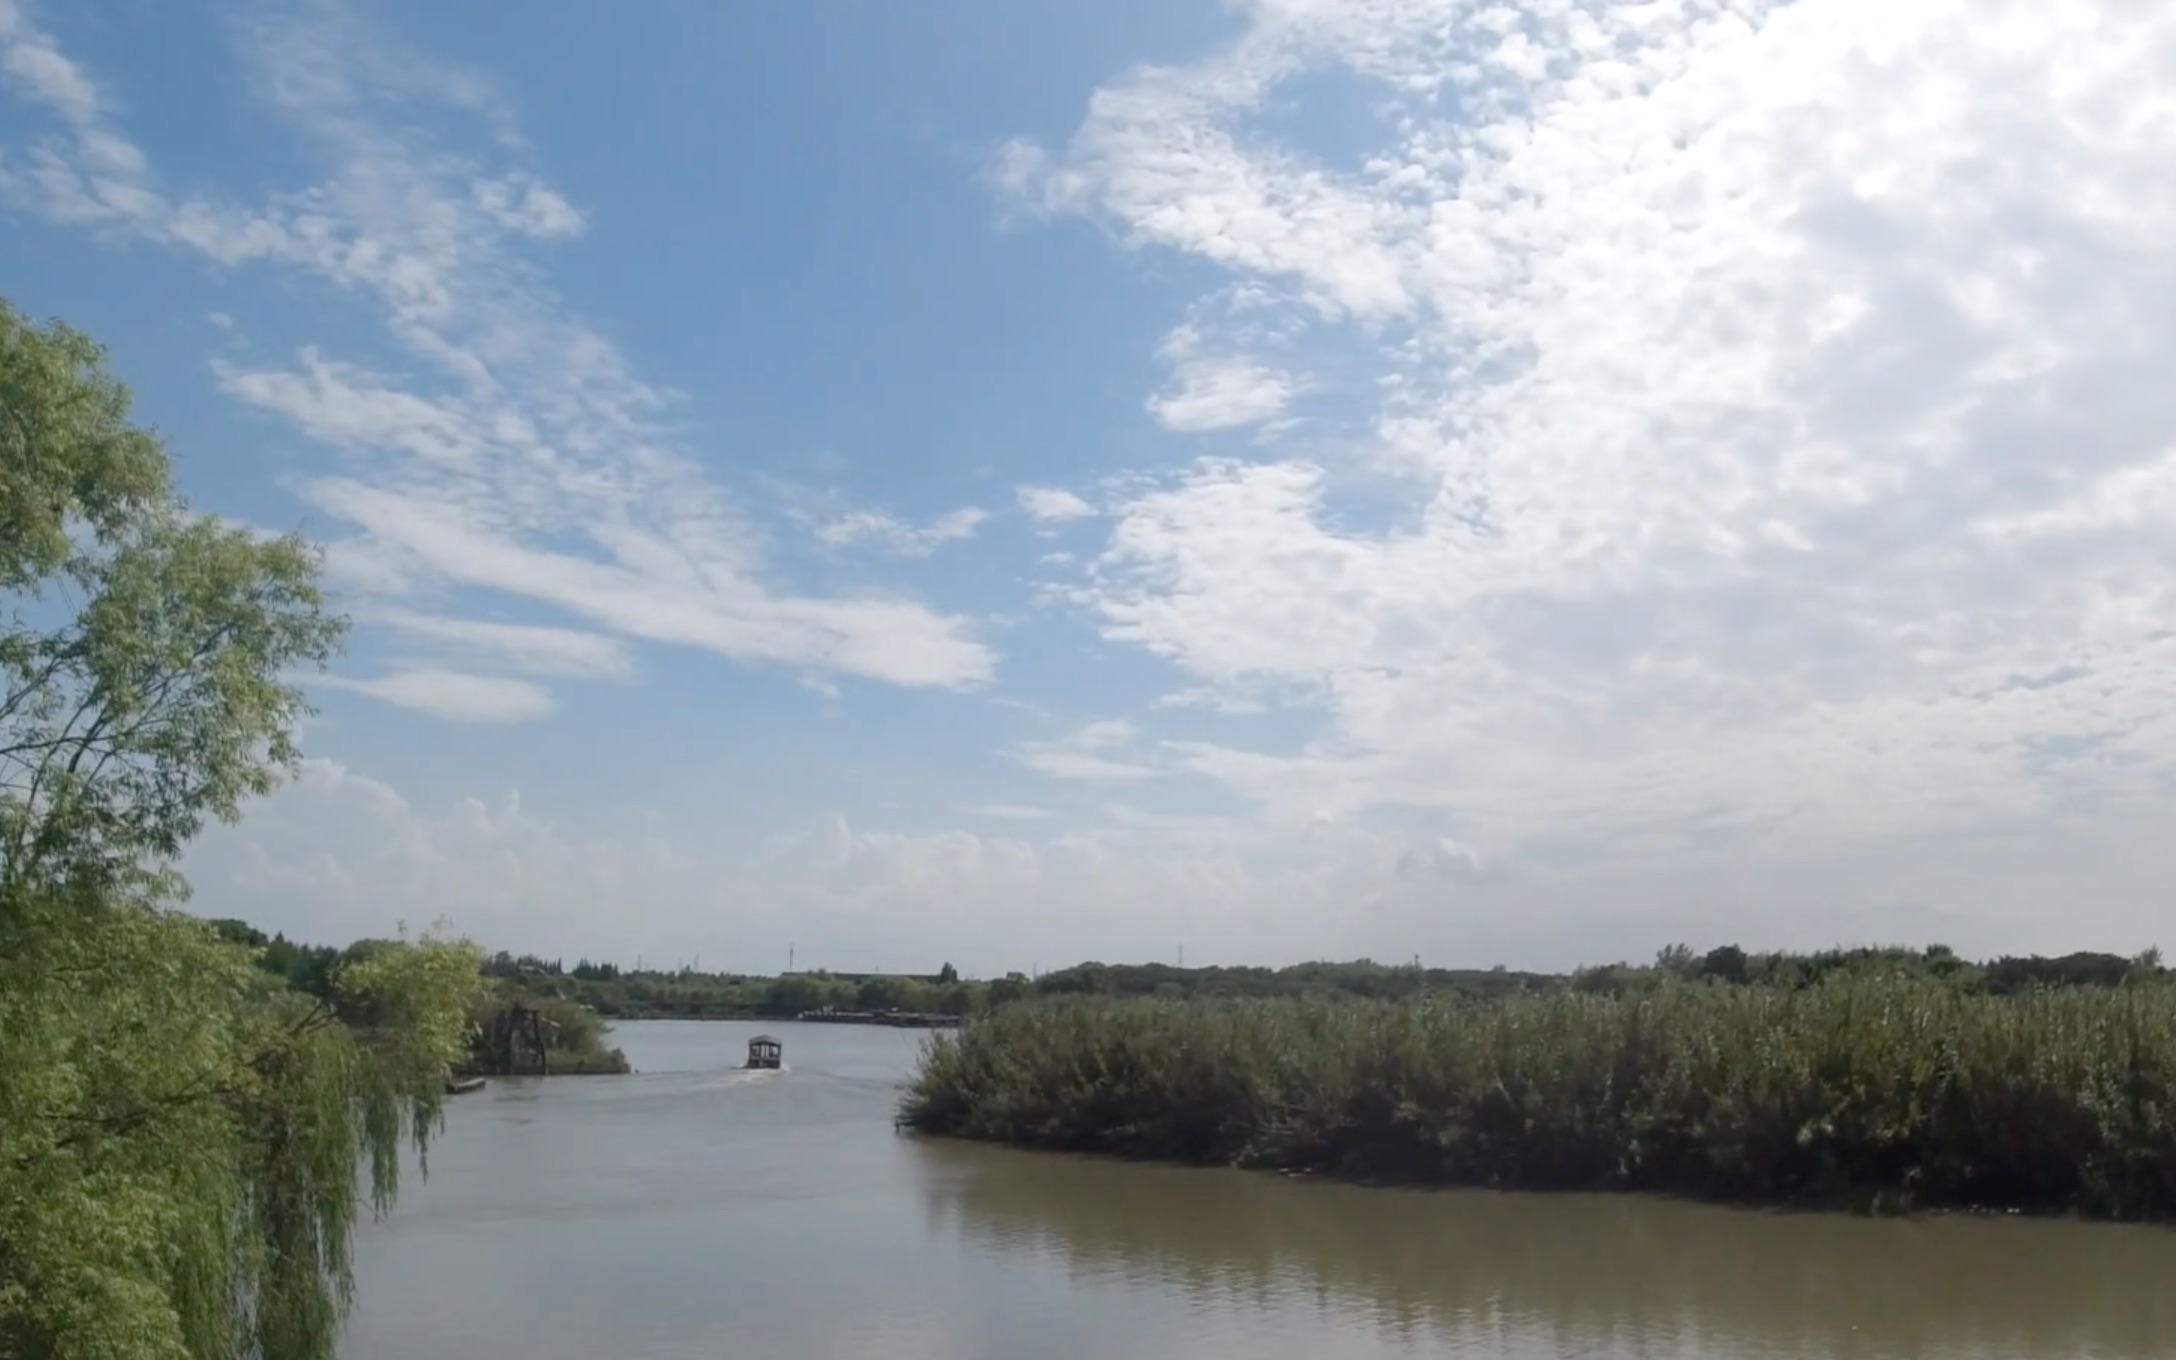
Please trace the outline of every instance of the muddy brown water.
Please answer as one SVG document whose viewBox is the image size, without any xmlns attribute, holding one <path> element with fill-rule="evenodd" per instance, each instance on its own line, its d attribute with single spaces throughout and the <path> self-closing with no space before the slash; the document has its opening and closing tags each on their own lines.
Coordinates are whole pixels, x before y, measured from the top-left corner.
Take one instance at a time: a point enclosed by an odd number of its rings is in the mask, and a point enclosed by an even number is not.
<svg viewBox="0 0 2176 1360">
<path fill-rule="evenodd" d="M 425 1182 L 411 1177 L 392 1216 L 359 1234 L 357 1310 L 341 1349 L 346 1360 L 593 1360 L 786 1360 L 881 1355 L 891 1360 L 1017 1360 L 1133 1356 L 1194 1360 L 1284 1357 L 1913 1357 L 1919 1360 L 2176 1357 L 2176 1229 L 2010 1218 L 1901 1221 L 1725 1209 L 1641 1198 L 1376 1190 L 1245 1173 L 1133 1165 L 921 1140 L 894 1134 L 890 1112 L 923 1035 L 887 1029 L 770 1024 L 785 1042 L 784 1072 L 736 1072 L 754 1025 L 656 1022 L 621 1026 L 615 1037 L 639 1070 L 633 1077 L 504 1080 L 455 1101 Z"/>
</svg>

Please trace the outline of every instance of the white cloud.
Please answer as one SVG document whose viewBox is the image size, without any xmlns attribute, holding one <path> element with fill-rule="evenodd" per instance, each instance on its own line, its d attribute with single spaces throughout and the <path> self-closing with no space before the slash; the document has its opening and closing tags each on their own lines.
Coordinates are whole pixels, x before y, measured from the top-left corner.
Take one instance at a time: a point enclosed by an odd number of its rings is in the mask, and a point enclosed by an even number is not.
<svg viewBox="0 0 2176 1360">
<path fill-rule="evenodd" d="M 409 636 L 443 642 L 454 649 L 490 653 L 508 663 L 536 674 L 585 678 L 629 679 L 634 673 L 633 659 L 626 645 L 614 638 L 557 627 L 513 624 L 425 614 L 406 609 L 390 608 L 367 611 L 364 618 Z"/>
<path fill-rule="evenodd" d="M 517 174 L 503 179 L 479 181 L 474 188 L 477 205 L 501 224 L 522 234 L 544 239 L 578 236 L 585 227 L 583 216 L 557 192 L 526 174 Z"/>
<path fill-rule="evenodd" d="M 1020 506 L 1032 518 L 1041 523 L 1060 523 L 1095 516 L 1099 511 L 1074 492 L 1058 487 L 1022 486 L 1017 493 Z"/>
<path fill-rule="evenodd" d="M 833 548 L 875 547 L 906 557 L 926 557 L 946 545 L 968 540 L 988 517 L 986 510 L 969 507 L 948 513 L 923 526 L 912 525 L 884 512 L 865 510 L 851 512 L 823 522 L 816 529 L 818 540 Z"/>
<path fill-rule="evenodd" d="M 360 453 L 389 448 L 419 461 L 472 469 L 489 455 L 493 440 L 472 411 L 456 400 L 421 396 L 355 364 L 325 359 L 316 347 L 304 347 L 296 370 L 250 370 L 224 360 L 213 360 L 214 375 L 224 393 L 253 407 L 286 416 L 309 438 L 342 450 Z"/>
<path fill-rule="evenodd" d="M 0 153 L 0 196 L 55 220 L 191 247 L 226 263 L 278 253 L 284 243 L 278 226 L 253 214 L 232 212 L 201 201 L 171 202 L 157 190 L 142 152 L 110 124 L 95 84 L 15 0 L 0 0 L 0 76 L 20 98 L 43 109 L 60 123 L 60 133 Z"/>
<path fill-rule="evenodd" d="M 1167 748 L 1185 768 L 1226 780 L 1280 824 L 1427 807 L 1482 847 L 1583 841 L 1664 856 L 1719 841 L 1791 851 L 2165 800 L 2176 757 L 2176 651 L 2165 635 L 2176 570 L 2157 546 L 2175 512 L 2176 399 L 2158 373 L 2176 338 L 2175 13 L 2084 0 L 1627 4 L 1482 9 L 1458 0 L 1252 5 L 1247 33 L 1201 63 L 1143 71 L 1099 92 L 1062 152 L 1014 148 L 999 178 L 1042 211 L 1091 213 L 1134 242 L 1189 252 L 1228 271 L 1181 328 L 1187 354 L 1242 354 L 1271 313 L 1344 398 L 1369 409 L 1365 438 L 1274 462 L 1204 461 L 1126 498 L 1086 595 L 1110 637 L 1166 656 L 1200 693 L 1319 711 L 1319 737 L 1297 756 L 1204 741 Z M 1373 82 L 1386 109 L 1371 153 L 1333 164 L 1276 140 L 1256 117 L 1291 76 L 1324 68 Z M 1234 287 L 1258 299 L 1245 320 L 1207 321 Z"/>
<path fill-rule="evenodd" d="M 1891 848 L 1841 861 L 1804 855 L 1652 870 L 1505 875 L 1442 834 L 1324 824 L 1299 837 L 1244 823 L 1140 817 L 985 834 L 959 829 L 892 830 L 826 815 L 762 835 L 745 828 L 538 808 L 511 791 L 421 802 L 333 761 L 310 761 L 297 782 L 201 839 L 185 863 L 202 914 L 240 917 L 303 939 L 339 942 L 445 918 L 492 947 L 665 964 L 700 955 L 707 967 L 776 970 L 790 940 L 804 966 L 932 968 L 948 958 L 970 974 L 1101 959 L 1162 958 L 1183 941 L 1189 962 L 1287 962 L 1295 958 L 1422 955 L 1431 963 L 1558 967 L 1651 955 L 1657 940 L 1823 945 L 1842 939 L 1940 939 L 1977 956 L 2005 950 L 2134 949 L 2151 942 L 2176 856 L 2154 817 L 2067 831 L 2042 824 L 1983 838 Z M 2043 903 L 2059 892 L 2067 910 L 2050 914 Z"/>
<path fill-rule="evenodd" d="M 1058 740 L 1022 742 L 1011 753 L 1018 762 L 1034 770 L 1058 779 L 1098 781 L 1129 781 L 1147 778 L 1157 773 L 1157 768 L 1138 759 L 1125 758 L 1125 749 L 1134 746 L 1139 735 L 1131 723 L 1121 720 L 1106 720 L 1087 724 Z"/>
<path fill-rule="evenodd" d="M 1309 306 L 1324 315 L 1383 321 L 1407 313 L 1417 301 L 1394 238 L 1412 222 L 1412 208 L 1273 147 L 1244 147 L 1232 129 L 1231 120 L 1259 103 L 1281 77 L 1296 72 L 1329 41 L 1304 46 L 1289 26 L 1267 17 L 1226 59 L 1192 68 L 1149 68 L 1096 94 L 1087 120 L 1062 159 L 1017 142 L 1001 152 L 994 179 L 1044 212 L 1087 211 L 1112 222 L 1136 243 L 1179 247 L 1236 270 L 1293 280 Z M 1382 20 L 1380 3 L 1350 6 L 1362 23 Z M 1449 0 L 1430 18 L 1437 23 L 1453 20 L 1465 4 Z"/>
<path fill-rule="evenodd" d="M 1439 837 L 1433 841 L 1402 851 L 1395 862 L 1395 872 L 1399 877 L 1455 881 L 1477 878 L 1486 872 L 1479 853 L 1471 847 L 1449 837 Z"/>
<path fill-rule="evenodd" d="M 1059 743 L 1023 743 L 1015 752 L 1015 758 L 1026 767 L 1057 779 L 1126 781 L 1148 778 L 1157 772 L 1151 767 L 1071 749 Z"/>
<path fill-rule="evenodd" d="M 554 712 L 554 702 L 549 692 L 526 680 L 429 669 L 411 669 L 369 679 L 335 675 L 315 677 L 311 683 L 361 693 L 380 701 L 446 720 L 464 722 L 515 723 L 541 719 Z"/>
<path fill-rule="evenodd" d="M 1085 724 L 1068 740 L 1085 749 L 1106 749 L 1128 744 L 1138 736 L 1137 728 L 1131 722 L 1121 719 L 1106 719 Z"/>
<path fill-rule="evenodd" d="M 710 481 L 664 417 L 674 398 L 640 379 L 610 341 L 567 313 L 525 246 L 582 232 L 584 216 L 539 176 L 500 102 L 480 80 L 391 47 L 331 9 L 247 26 L 258 85 L 326 167 L 324 179 L 253 208 L 167 192 L 110 118 L 94 87 L 12 6 L 0 27 L 0 61 L 13 85 L 58 117 L 61 131 L 0 163 L 0 191 L 52 219 L 169 245 L 228 265 L 275 264 L 326 280 L 378 309 L 403 372 L 303 348 L 292 366 L 229 357 L 214 366 L 222 390 L 343 454 L 345 472 L 307 481 L 303 494 L 350 529 L 330 545 L 337 578 L 350 589 L 391 595 L 461 584 L 556 607 L 628 636 L 706 648 L 732 659 L 831 668 L 903 685 L 965 686 L 989 677 L 995 657 L 962 620 L 900 597 L 804 597 L 769 581 L 759 536 Z M 483 140 L 463 154 L 405 140 L 420 105 L 479 123 Z M 956 516 L 917 533 L 957 537 L 973 527 Z"/>
<path fill-rule="evenodd" d="M 737 660 L 808 664 L 908 685 L 955 685 L 985 676 L 991 661 L 988 651 L 953 627 L 926 627 L 932 616 L 915 602 L 871 596 L 835 599 L 776 597 L 752 590 L 721 589 L 717 571 L 673 557 L 666 546 L 629 531 L 595 530 L 618 551 L 619 561 L 606 561 L 543 549 L 493 531 L 496 517 L 485 505 L 434 504 L 346 479 L 322 479 L 302 487 L 311 503 L 364 530 L 369 539 L 442 580 L 543 600 L 631 636 L 703 648 Z"/>
<path fill-rule="evenodd" d="M 99 102 L 94 85 L 11 0 L 0 0 L 0 73 L 21 95 L 47 106 L 71 125 L 80 127 L 92 124 L 98 116 Z"/>
<path fill-rule="evenodd" d="M 1175 389 L 1149 397 L 1146 409 L 1165 427 L 1179 432 L 1209 432 L 1270 421 L 1284 413 L 1298 390 L 1295 380 L 1285 373 L 1246 358 L 1203 354 L 1200 331 L 1191 324 L 1177 329 L 1162 349 L 1178 383 Z"/>
<path fill-rule="evenodd" d="M 1049 809 L 1037 806 L 1007 803 L 981 803 L 964 805 L 958 810 L 969 816 L 1010 821 L 1050 821 L 1057 815 Z"/>
<path fill-rule="evenodd" d="M 1180 432 L 1208 432 L 1264 422 L 1284 413 L 1295 390 L 1288 376 L 1245 360 L 1190 359 L 1177 366 L 1178 389 L 1151 397 L 1146 406 L 1163 426 Z"/>
</svg>

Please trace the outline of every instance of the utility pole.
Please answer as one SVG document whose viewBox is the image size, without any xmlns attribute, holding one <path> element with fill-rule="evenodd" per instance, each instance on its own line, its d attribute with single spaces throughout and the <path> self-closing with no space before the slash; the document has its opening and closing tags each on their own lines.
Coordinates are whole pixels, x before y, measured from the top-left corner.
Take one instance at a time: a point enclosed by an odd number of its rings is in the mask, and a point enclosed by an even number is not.
<svg viewBox="0 0 2176 1360">
<path fill-rule="evenodd" d="M 789 942 L 789 966 L 787 972 L 790 974 L 794 972 L 795 956 L 795 946 Z"/>
</svg>

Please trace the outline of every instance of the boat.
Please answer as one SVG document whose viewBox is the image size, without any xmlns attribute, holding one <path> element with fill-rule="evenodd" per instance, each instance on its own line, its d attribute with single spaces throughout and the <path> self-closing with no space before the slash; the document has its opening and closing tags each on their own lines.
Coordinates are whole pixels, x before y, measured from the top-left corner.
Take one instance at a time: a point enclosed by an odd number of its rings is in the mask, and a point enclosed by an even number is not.
<svg viewBox="0 0 2176 1360">
<path fill-rule="evenodd" d="M 750 1069 L 779 1069 L 782 1065 L 782 1044 L 777 1038 L 767 1035 L 758 1035 L 749 1040 L 746 1067 Z"/>
<path fill-rule="evenodd" d="M 446 1094 L 453 1095 L 469 1093 L 485 1088 L 486 1079 L 478 1075 L 464 1078 L 448 1078 L 446 1085 Z"/>
</svg>

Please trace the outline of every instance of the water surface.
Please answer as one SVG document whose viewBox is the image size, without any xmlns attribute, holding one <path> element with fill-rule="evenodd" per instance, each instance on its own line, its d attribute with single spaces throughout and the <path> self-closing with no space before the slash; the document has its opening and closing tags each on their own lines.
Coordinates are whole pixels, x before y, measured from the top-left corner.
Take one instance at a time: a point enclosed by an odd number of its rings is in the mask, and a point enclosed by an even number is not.
<svg viewBox="0 0 2176 1360">
<path fill-rule="evenodd" d="M 1317 1357 L 1807 1357 L 2021 1360 L 2176 1356 L 2176 1230 L 2017 1219 L 1886 1220 L 1731 1210 L 1626 1197 L 1369 1190 L 1247 1173 L 1126 1165 L 895 1136 L 890 1111 L 922 1036 L 887 1028 L 781 1025 L 786 1071 L 735 1072 L 756 1025 L 656 1022 L 621 1026 L 615 1036 L 639 1071 L 630 1077 L 501 1080 L 454 1103 L 427 1182 L 409 1181 L 394 1215 L 359 1235 L 357 1312 L 342 1351 L 349 1360 L 595 1360 L 780 1360 L 879 1355 L 891 1360 L 1019 1360 L 1140 1355 L 1197 1360 Z"/>
</svg>

